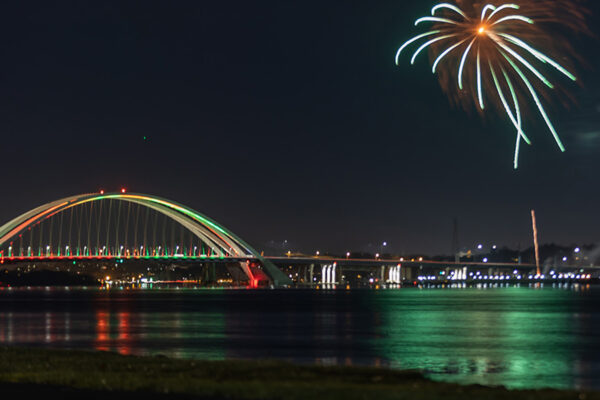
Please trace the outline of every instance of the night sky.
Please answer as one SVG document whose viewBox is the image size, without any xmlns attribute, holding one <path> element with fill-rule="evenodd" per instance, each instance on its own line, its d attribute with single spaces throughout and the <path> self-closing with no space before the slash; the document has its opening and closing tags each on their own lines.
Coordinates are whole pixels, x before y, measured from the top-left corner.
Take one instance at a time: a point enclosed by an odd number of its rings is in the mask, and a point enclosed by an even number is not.
<svg viewBox="0 0 600 400">
<path fill-rule="evenodd" d="M 259 249 L 287 239 L 292 250 L 344 252 L 348 250 L 372 250 L 385 240 L 394 253 L 451 253 L 453 218 L 458 218 L 461 246 L 471 246 L 478 242 L 527 247 L 531 243 L 530 209 L 536 208 L 541 242 L 600 243 L 600 181 L 600 92 L 598 40 L 572 36 L 588 64 L 578 71 L 583 86 L 570 86 L 579 103 L 567 110 L 557 103 L 550 107 L 551 116 L 569 151 L 561 155 L 545 125 L 535 117 L 528 121 L 535 146 L 523 147 L 520 170 L 513 171 L 514 129 L 504 116 L 482 118 L 473 110 L 470 114 L 451 105 L 431 73 L 426 56 L 412 68 L 407 60 L 398 68 L 393 62 L 397 48 L 415 33 L 414 19 L 428 13 L 434 2 L 394 0 L 362 1 L 127 1 L 4 1 L 0 7 L 0 115 L 2 182 L 0 217 L 2 222 L 43 203 L 72 194 L 119 189 L 159 195 L 193 207 L 219 221 Z M 589 24 L 597 33 L 600 5 L 594 0 L 595 17 Z"/>
</svg>

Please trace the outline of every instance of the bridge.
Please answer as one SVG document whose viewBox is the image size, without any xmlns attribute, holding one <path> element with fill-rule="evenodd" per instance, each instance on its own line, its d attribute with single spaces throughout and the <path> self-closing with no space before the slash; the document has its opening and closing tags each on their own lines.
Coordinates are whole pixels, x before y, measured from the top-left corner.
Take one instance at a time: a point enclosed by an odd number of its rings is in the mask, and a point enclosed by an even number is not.
<svg viewBox="0 0 600 400">
<path fill-rule="evenodd" d="M 600 267 L 592 265 L 587 266 L 575 265 L 544 265 L 541 274 L 537 275 L 535 264 L 525 263 L 487 262 L 457 262 L 399 258 L 391 259 L 380 258 L 370 259 L 361 259 L 314 256 L 281 256 L 267 258 L 282 269 L 294 267 L 302 277 L 302 281 L 310 285 L 318 284 L 327 285 L 345 285 L 349 280 L 348 275 L 367 274 L 372 280 L 373 285 L 400 284 L 409 282 L 416 283 L 461 282 L 545 282 L 586 281 L 600 278 Z"/>
<path fill-rule="evenodd" d="M 214 220 L 184 205 L 156 196 L 122 191 L 115 193 L 94 193 L 71 196 L 42 205 L 20 215 L 0 227 L 0 264 L 81 262 L 116 263 L 127 260 L 133 262 L 175 263 L 179 265 L 225 265 L 232 275 L 237 270 L 250 287 L 264 286 L 283 287 L 292 285 L 345 284 L 355 277 L 365 277 L 373 284 L 399 284 L 406 282 L 453 280 L 463 281 L 474 280 L 569 279 L 577 277 L 598 276 L 599 269 L 592 267 L 582 269 L 578 266 L 564 266 L 547 268 L 544 276 L 535 277 L 535 265 L 506 263 L 462 263 L 396 259 L 359 259 L 324 257 L 264 257 L 239 237 Z"/>
<path fill-rule="evenodd" d="M 0 227 L 0 263 L 8 262 L 86 260 L 172 260 L 238 264 L 248 279 L 251 286 L 268 283 L 274 286 L 285 286 L 291 283 L 290 279 L 273 264 L 240 238 L 217 222 L 190 208 L 160 197 L 122 191 L 118 193 L 94 193 L 71 196 L 42 205 L 20 215 Z"/>
</svg>

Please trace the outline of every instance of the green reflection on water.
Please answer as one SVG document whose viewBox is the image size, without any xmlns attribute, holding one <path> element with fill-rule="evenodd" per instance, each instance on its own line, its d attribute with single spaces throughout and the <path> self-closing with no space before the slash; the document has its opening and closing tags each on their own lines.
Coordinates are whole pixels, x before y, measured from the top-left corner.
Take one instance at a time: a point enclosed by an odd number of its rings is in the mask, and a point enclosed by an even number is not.
<svg viewBox="0 0 600 400">
<path fill-rule="evenodd" d="M 534 290 L 527 288 L 479 289 L 456 290 L 406 290 L 382 292 L 377 296 L 378 309 L 382 312 L 381 337 L 373 343 L 380 355 L 390 361 L 392 367 L 406 369 L 425 369 L 433 379 L 492 385 L 505 385 L 513 388 L 528 387 L 574 387 L 573 372 L 576 361 L 573 349 L 575 337 L 572 333 L 572 325 L 578 321 L 568 309 L 575 293 L 565 290 Z"/>
</svg>

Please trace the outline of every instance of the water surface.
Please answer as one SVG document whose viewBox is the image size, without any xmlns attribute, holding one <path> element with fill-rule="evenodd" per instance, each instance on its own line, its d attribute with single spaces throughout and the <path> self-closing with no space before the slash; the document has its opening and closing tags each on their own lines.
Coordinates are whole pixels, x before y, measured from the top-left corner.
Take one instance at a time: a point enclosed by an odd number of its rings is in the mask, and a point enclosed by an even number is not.
<svg viewBox="0 0 600 400">
<path fill-rule="evenodd" d="M 408 289 L 373 291 L 321 291 L 297 290 L 277 291 L 164 289 L 160 290 L 0 289 L 0 345 L 12 345 L 105 350 L 138 355 L 162 354 L 174 357 L 210 359 L 249 358 L 276 358 L 302 363 L 387 366 L 402 369 L 423 369 L 434 379 L 507 386 L 514 388 L 543 387 L 600 389 L 600 288 L 590 287 L 546 288 L 503 288 L 490 289 Z"/>
</svg>

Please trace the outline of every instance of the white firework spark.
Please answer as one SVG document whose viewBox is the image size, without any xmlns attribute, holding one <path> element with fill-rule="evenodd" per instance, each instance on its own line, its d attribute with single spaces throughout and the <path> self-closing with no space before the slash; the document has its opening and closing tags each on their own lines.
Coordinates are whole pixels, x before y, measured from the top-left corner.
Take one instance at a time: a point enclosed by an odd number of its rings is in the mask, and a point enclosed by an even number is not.
<svg viewBox="0 0 600 400">
<path fill-rule="evenodd" d="M 524 132 L 519 98 L 525 96 L 519 93 L 519 88 L 534 102 L 559 148 L 564 152 L 565 148 L 542 103 L 537 89 L 529 78 L 534 78 L 549 89 L 553 89 L 554 85 L 546 77 L 535 64 L 541 64 L 551 67 L 572 81 L 576 81 L 576 77 L 564 67 L 540 51 L 534 48 L 531 42 L 541 31 L 530 29 L 535 23 L 534 19 L 519 13 L 520 6 L 512 3 L 499 5 L 489 4 L 482 7 L 476 15 L 470 15 L 464 10 L 453 4 L 441 3 L 432 8 L 431 15 L 417 19 L 414 26 L 433 22 L 433 28 L 406 41 L 399 49 L 396 55 L 396 63 L 399 64 L 401 53 L 412 44 L 424 41 L 414 52 L 410 64 L 414 64 L 418 56 L 426 49 L 435 46 L 436 52 L 432 68 L 433 74 L 447 56 L 453 56 L 458 68 L 457 79 L 459 91 L 465 90 L 465 84 L 472 84 L 478 106 L 483 111 L 487 100 L 497 104 L 503 109 L 517 131 L 514 161 L 514 168 L 518 169 L 519 153 L 521 141 L 531 144 L 529 137 Z M 494 93 L 487 93 L 484 81 L 489 82 L 487 89 L 491 89 Z M 467 77 L 465 73 L 467 66 L 472 73 Z"/>
</svg>

